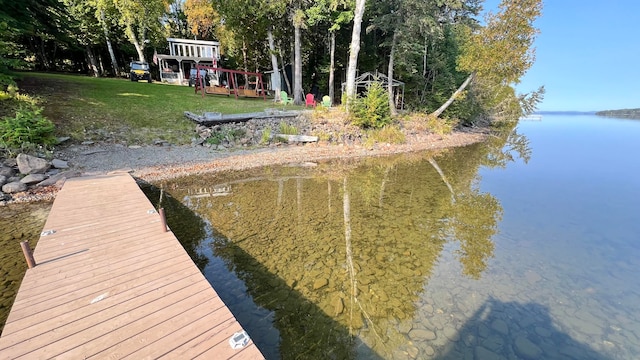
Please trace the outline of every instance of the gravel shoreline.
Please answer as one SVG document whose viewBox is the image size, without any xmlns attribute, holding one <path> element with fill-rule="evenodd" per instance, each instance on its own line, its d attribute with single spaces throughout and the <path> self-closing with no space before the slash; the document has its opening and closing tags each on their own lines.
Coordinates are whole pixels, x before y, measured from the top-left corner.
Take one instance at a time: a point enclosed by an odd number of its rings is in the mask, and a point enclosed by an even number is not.
<svg viewBox="0 0 640 360">
<path fill-rule="evenodd" d="M 447 135 L 424 134 L 407 137 L 406 144 L 377 144 L 371 148 L 366 148 L 360 145 L 325 144 L 317 143 L 302 145 L 283 145 L 249 149 L 215 150 L 202 146 L 133 146 L 127 147 L 117 144 L 97 143 L 85 145 L 71 145 L 54 152 L 54 157 L 68 161 L 69 165 L 83 176 L 100 175 L 123 171 L 131 174 L 135 177 L 150 183 L 189 175 L 225 171 L 243 170 L 271 165 L 280 165 L 343 158 L 353 158 L 388 155 L 429 150 L 436 150 L 468 145 L 483 141 L 487 138 L 488 130 L 481 129 L 466 129 Z M 13 199 L 6 203 L 19 203 L 39 201 L 52 201 L 60 187 L 51 186 L 13 195 Z"/>
</svg>

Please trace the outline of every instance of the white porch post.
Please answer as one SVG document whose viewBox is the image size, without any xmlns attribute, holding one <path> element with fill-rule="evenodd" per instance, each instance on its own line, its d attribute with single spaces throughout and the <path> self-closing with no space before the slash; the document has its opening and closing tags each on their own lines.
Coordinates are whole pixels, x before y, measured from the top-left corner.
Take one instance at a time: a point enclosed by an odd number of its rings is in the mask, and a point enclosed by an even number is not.
<svg viewBox="0 0 640 360">
<path fill-rule="evenodd" d="M 182 60 L 180 59 L 178 59 L 179 77 L 179 84 L 182 85 L 183 85 L 184 74 L 182 66 Z"/>
</svg>

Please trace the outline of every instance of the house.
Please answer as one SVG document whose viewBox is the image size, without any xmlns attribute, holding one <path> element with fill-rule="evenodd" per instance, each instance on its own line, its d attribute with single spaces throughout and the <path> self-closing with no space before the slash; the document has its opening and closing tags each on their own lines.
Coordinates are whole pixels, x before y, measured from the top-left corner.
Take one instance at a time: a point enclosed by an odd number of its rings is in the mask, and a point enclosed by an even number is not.
<svg viewBox="0 0 640 360">
<path fill-rule="evenodd" d="M 197 64 L 208 65 L 216 67 L 220 57 L 220 43 L 216 41 L 195 40 L 172 38 L 167 38 L 169 45 L 169 54 L 160 54 L 154 55 L 154 62 L 157 63 L 160 69 L 160 81 L 170 83 L 185 85 L 188 83 L 189 74 L 191 69 L 196 67 Z"/>
</svg>

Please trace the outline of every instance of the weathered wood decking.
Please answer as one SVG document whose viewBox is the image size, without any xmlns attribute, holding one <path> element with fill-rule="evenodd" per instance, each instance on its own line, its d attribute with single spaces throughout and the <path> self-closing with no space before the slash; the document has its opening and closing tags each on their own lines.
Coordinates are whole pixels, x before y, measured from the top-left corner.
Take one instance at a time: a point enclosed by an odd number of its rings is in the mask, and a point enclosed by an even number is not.
<svg viewBox="0 0 640 360">
<path fill-rule="evenodd" d="M 229 343 L 230 336 L 243 329 L 195 265 L 172 233 L 162 231 L 160 217 L 129 174 L 120 174 L 68 180 L 56 197 L 44 230 L 55 230 L 54 234 L 41 237 L 34 253 L 37 266 L 27 271 L 0 339 L 0 359 L 24 358 L 29 359 L 61 358 L 80 359 L 144 359 L 148 358 L 261 359 L 262 355 L 252 342 L 242 349 L 234 350 Z"/>
</svg>

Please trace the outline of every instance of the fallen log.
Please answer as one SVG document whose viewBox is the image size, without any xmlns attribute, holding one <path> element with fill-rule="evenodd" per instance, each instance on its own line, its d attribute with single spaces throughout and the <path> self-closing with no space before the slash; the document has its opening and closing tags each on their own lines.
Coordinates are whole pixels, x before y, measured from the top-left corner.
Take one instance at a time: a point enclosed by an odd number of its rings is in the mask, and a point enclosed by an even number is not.
<svg viewBox="0 0 640 360">
<path fill-rule="evenodd" d="M 287 142 L 315 142 L 319 141 L 317 136 L 299 135 L 298 135 L 276 134 L 273 136 L 276 138 L 282 138 L 287 140 Z"/>
</svg>

